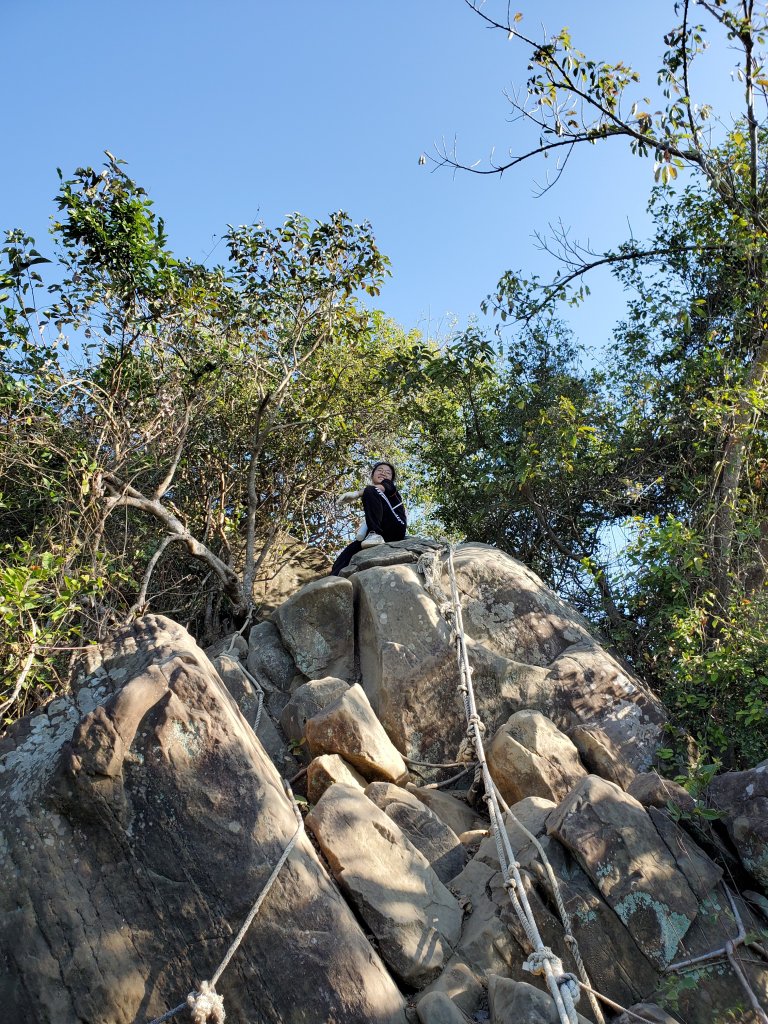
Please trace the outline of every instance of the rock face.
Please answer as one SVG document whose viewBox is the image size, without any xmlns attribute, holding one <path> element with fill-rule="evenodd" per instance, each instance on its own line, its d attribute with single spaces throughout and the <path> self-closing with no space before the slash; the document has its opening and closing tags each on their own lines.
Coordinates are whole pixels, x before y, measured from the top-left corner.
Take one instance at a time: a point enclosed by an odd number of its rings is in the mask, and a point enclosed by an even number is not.
<svg viewBox="0 0 768 1024">
<path fill-rule="evenodd" d="M 106 655 L 103 667 L 76 695 L 37 719 L 29 737 L 4 758 L 0 781 L 4 811 L 0 861 L 5 884 L 0 895 L 0 998 L 9 1020 L 63 1024 L 84 1020 L 109 1020 L 119 1024 L 149 1019 L 177 1004 L 203 978 L 210 977 L 297 825 L 277 772 L 208 661 L 183 629 L 170 621 L 148 615 L 121 637 Z M 232 1020 L 291 1021 L 299 1004 L 307 1020 L 404 1021 L 401 996 L 326 874 L 307 838 L 303 834 L 219 986 Z"/>
<path fill-rule="evenodd" d="M 574 789 L 548 820 L 548 829 L 572 854 L 626 927 L 637 944 L 658 968 L 664 969 L 674 960 L 677 949 L 698 912 L 698 899 L 643 807 L 613 784 L 591 775 Z"/>
<path fill-rule="evenodd" d="M 319 579 L 294 594 L 249 633 L 248 647 L 214 644 L 215 667 L 179 625 L 150 615 L 140 620 L 89 661 L 67 696 L 12 729 L 0 745 L 0 871 L 0 999 L 7 1018 L 32 1024 L 139 1023 L 161 1014 L 213 973 L 297 826 L 280 774 L 294 777 L 309 803 L 306 826 L 219 985 L 229 1020 L 292 1024 L 406 1024 L 404 993 L 415 1002 L 421 1024 L 457 1024 L 458 1020 L 556 1021 L 542 979 L 522 970 L 531 945 L 508 894 L 474 769 L 456 775 L 465 724 L 445 599 L 448 584 L 444 554 L 420 537 L 356 555 L 344 579 Z M 715 1024 L 727 1019 L 757 1024 L 730 964 L 721 957 L 670 976 L 670 964 L 718 950 L 731 938 L 756 998 L 768 1006 L 768 968 L 738 937 L 762 934 L 764 895 L 750 893 L 751 905 L 724 885 L 723 871 L 682 827 L 696 808 L 686 793 L 650 771 L 665 712 L 645 686 L 596 643 L 583 621 L 520 563 L 483 545 L 463 545 L 455 560 L 478 708 L 494 775 L 511 805 L 504 826 L 542 941 L 576 970 L 552 888 L 553 875 L 592 982 L 604 995 L 653 1019 Z M 714 780 L 709 794 L 757 887 L 766 884 L 767 763 Z M 304 737 L 313 757 L 303 782 L 288 741 Z M 257 734 L 253 732 L 256 692 L 251 675 L 266 694 Z M 589 1021 L 593 1013 L 583 997 L 578 1010 Z"/>
<path fill-rule="evenodd" d="M 764 888 L 768 890 L 768 759 L 749 771 L 728 773 L 713 780 L 710 785 L 708 795 L 714 807 L 724 812 L 726 825 L 744 866 Z"/>
</svg>

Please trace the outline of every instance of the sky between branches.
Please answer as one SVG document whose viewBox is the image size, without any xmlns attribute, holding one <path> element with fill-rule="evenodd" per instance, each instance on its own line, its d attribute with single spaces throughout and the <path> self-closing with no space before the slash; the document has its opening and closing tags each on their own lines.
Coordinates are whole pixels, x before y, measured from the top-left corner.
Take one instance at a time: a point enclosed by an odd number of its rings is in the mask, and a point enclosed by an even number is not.
<svg viewBox="0 0 768 1024">
<path fill-rule="evenodd" d="M 58 165 L 67 176 L 78 165 L 100 165 L 104 148 L 128 162 L 128 172 L 151 194 L 176 254 L 212 264 L 224 257 L 219 239 L 226 226 L 262 219 L 274 226 L 293 209 L 318 219 L 339 208 L 372 222 L 379 243 L 392 262 L 393 276 L 381 294 L 379 306 L 405 326 L 437 335 L 479 313 L 479 304 L 506 268 L 546 271 L 547 263 L 532 234 L 561 219 L 575 237 L 601 250 L 647 230 L 645 206 L 652 181 L 652 161 L 633 158 L 620 142 L 575 153 L 558 185 L 536 199 L 537 187 L 556 169 L 552 160 L 527 163 L 498 179 L 418 166 L 420 153 L 431 155 L 444 139 L 466 163 L 487 159 L 494 145 L 498 159 L 520 138 L 502 90 L 526 81 L 525 49 L 486 28 L 461 0 L 217 0 L 132 0 L 131 4 L 97 3 L 91 0 L 0 0 L 0 53 L 6 97 L 6 130 L 0 158 L 0 228 L 21 227 L 33 234 L 45 254 Z M 536 37 L 569 26 L 576 46 L 598 59 L 630 62 L 653 88 L 665 31 L 676 23 L 671 0 L 619 5 L 591 0 L 579 4 L 520 0 L 526 32 Z M 571 318 L 584 344 L 603 346 L 622 308 L 620 291 L 605 274 L 593 281 L 593 298 Z M 703 101 L 712 103 L 726 121 L 738 98 L 729 75 L 729 54 L 719 46 L 701 79 Z"/>
</svg>

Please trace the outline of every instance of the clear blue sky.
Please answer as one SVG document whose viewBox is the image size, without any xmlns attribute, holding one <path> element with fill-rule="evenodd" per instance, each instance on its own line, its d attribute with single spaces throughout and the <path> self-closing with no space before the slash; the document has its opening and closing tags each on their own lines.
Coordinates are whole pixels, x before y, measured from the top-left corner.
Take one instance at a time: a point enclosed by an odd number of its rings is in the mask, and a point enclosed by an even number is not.
<svg viewBox="0 0 768 1024">
<path fill-rule="evenodd" d="M 226 226 L 262 219 L 273 225 L 294 209 L 319 219 L 338 208 L 372 222 L 380 245 L 392 260 L 393 277 L 381 294 L 380 306 L 405 326 L 444 331 L 453 315 L 464 323 L 506 268 L 543 268 L 532 234 L 561 218 L 577 237 L 604 248 L 645 229 L 644 207 L 652 180 L 651 162 L 634 159 L 622 144 L 576 153 L 559 185 L 539 200 L 533 197 L 551 162 L 528 163 L 498 180 L 418 166 L 419 154 L 455 137 L 460 155 L 470 163 L 516 143 L 503 90 L 525 80 L 525 49 L 486 28 L 461 0 L 174 0 L 133 0 L 129 3 L 77 0 L 0 0 L 0 58 L 4 83 L 6 129 L 0 157 L 0 227 L 24 226 L 44 249 L 59 165 L 66 175 L 79 165 L 99 165 L 105 148 L 128 162 L 129 173 L 151 193 L 177 255 L 204 259 Z M 537 37 L 568 24 L 577 46 L 600 59 L 625 60 L 638 68 L 653 87 L 663 32 L 676 24 L 671 0 L 648 0 L 644 4 L 520 2 L 526 31 Z M 620 309 L 620 296 L 604 277 L 588 307 L 577 314 L 576 326 L 584 341 L 603 344 Z"/>
</svg>

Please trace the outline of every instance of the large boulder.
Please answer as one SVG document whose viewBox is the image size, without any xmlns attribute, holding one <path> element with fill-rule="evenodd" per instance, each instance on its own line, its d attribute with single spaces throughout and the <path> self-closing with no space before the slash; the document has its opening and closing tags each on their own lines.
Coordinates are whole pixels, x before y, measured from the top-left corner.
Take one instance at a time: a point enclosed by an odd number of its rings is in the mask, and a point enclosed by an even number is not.
<svg viewBox="0 0 768 1024">
<path fill-rule="evenodd" d="M 409 565 L 396 565 L 391 567 L 367 569 L 353 575 L 357 607 L 358 641 L 362 684 L 373 708 L 396 747 L 407 757 L 436 761 L 453 759 L 465 728 L 463 710 L 458 694 L 458 677 L 455 652 L 450 639 L 450 632 L 437 606 L 424 588 L 419 574 Z"/>
<path fill-rule="evenodd" d="M 334 577 L 329 577 L 307 584 L 277 608 L 272 617 L 284 643 L 300 671 L 310 679 L 333 676 L 349 681 L 354 674 L 353 625 L 353 592 L 351 582 Z"/>
<path fill-rule="evenodd" d="M 297 672 L 297 668 L 291 656 L 282 643 L 279 632 L 273 623 L 266 621 L 252 627 L 249 634 L 247 661 L 247 668 L 262 687 L 272 688 L 282 691 L 288 691 Z"/>
<path fill-rule="evenodd" d="M 699 911 L 699 900 L 642 805 L 612 783 L 590 775 L 576 786 L 548 820 L 548 831 L 567 847 L 629 931 L 638 946 L 661 971 L 675 960 L 678 948 Z"/>
<path fill-rule="evenodd" d="M 525 710 L 517 712 L 497 731 L 488 748 L 487 755 L 489 771 L 505 800 L 510 804 L 529 796 L 536 796 L 557 801 L 564 797 L 577 782 L 586 775 L 575 746 L 552 722 L 538 711 Z"/>
<path fill-rule="evenodd" d="M 158 616 L 145 616 L 123 633 L 105 654 L 104 665 L 71 696 L 36 718 L 1 763 L 0 790 L 3 807 L 0 866 L 5 883 L 0 893 L 0 1000 L 8 1020 L 63 1024 L 95 1019 L 126 1024 L 160 1015 L 213 973 L 298 825 L 275 768 L 204 654 L 180 626 Z M 300 1006 L 306 1020 L 405 1024 L 402 998 L 321 864 L 308 838 L 302 833 L 218 987 L 232 1020 L 288 1021 Z"/>
<path fill-rule="evenodd" d="M 543 584 L 535 574 L 507 555 L 485 545 L 467 544 L 458 547 L 454 560 L 478 710 L 490 735 L 517 710 L 539 710 L 567 734 L 580 727 L 600 728 L 594 747 L 596 757 L 613 768 L 611 779 L 627 786 L 636 772 L 651 768 L 666 719 L 663 708 L 647 687 L 591 637 L 585 621 Z M 431 566 L 387 565 L 358 569 L 351 578 L 355 588 L 361 680 L 373 707 L 396 746 L 408 757 L 436 762 L 453 760 L 466 728 L 452 636 L 442 613 L 450 589 L 445 557 L 433 551 Z"/>
<path fill-rule="evenodd" d="M 730 772 L 716 777 L 709 786 L 708 795 L 712 805 L 723 813 L 726 826 L 744 866 L 768 893 L 768 760 L 764 760 L 753 769 L 739 772 Z"/>
<path fill-rule="evenodd" d="M 313 756 L 324 754 L 338 754 L 348 762 L 370 781 L 380 780 L 398 782 L 407 778 L 407 767 L 400 754 L 393 745 L 373 712 L 365 693 L 359 685 L 355 684 L 344 692 L 338 699 L 307 721 L 306 734 L 309 748 Z"/>
<path fill-rule="evenodd" d="M 504 553 L 481 544 L 466 544 L 457 549 L 454 560 L 457 582 L 461 595 L 465 631 L 469 636 L 502 658 L 547 670 L 546 676 L 532 677 L 521 706 L 541 710 L 565 732 L 576 725 L 598 720 L 621 759 L 637 772 L 651 766 L 667 718 L 661 705 L 645 685 L 592 638 L 586 621 L 547 587 L 530 569 Z"/>
<path fill-rule="evenodd" d="M 420 987 L 432 980 L 441 971 L 460 935 L 462 914 L 455 899 L 439 880 L 421 853 L 408 841 L 395 823 L 357 788 L 335 785 L 328 789 L 307 817 L 307 824 L 317 839 L 337 880 L 376 939 L 381 955 L 397 976 L 411 987 Z"/>
</svg>

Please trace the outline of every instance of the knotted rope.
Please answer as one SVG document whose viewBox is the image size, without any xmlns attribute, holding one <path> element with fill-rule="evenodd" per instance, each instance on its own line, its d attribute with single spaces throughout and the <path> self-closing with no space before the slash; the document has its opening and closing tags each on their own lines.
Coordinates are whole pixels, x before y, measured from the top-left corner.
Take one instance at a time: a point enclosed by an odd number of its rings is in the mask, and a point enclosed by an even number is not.
<svg viewBox="0 0 768 1024">
<path fill-rule="evenodd" d="M 477 710 L 463 624 L 462 612 L 453 560 L 453 545 L 448 545 L 447 560 L 451 594 L 443 613 L 450 626 L 456 649 L 460 681 L 459 688 L 464 705 L 467 723 L 466 740 L 462 745 L 458 759 L 466 758 L 471 744 L 485 788 L 485 800 L 488 807 L 490 822 L 506 890 L 513 908 L 525 932 L 535 956 L 530 969 L 543 974 L 557 1009 L 561 1024 L 577 1024 L 576 1002 L 579 996 L 579 987 L 576 979 L 564 973 L 562 963 L 542 941 L 503 820 L 495 786 L 489 772 L 483 744 L 484 726 Z M 430 566 L 423 558 L 421 564 L 426 582 L 431 582 L 436 591 L 441 589 L 435 578 L 437 557 L 433 556 Z"/>
<path fill-rule="evenodd" d="M 216 993 L 212 985 L 205 981 L 201 983 L 200 993 L 190 993 L 186 1002 L 191 1011 L 193 1024 L 206 1024 L 209 1020 L 216 1024 L 224 1024 L 226 1015 L 224 1010 L 223 997 Z"/>
</svg>

